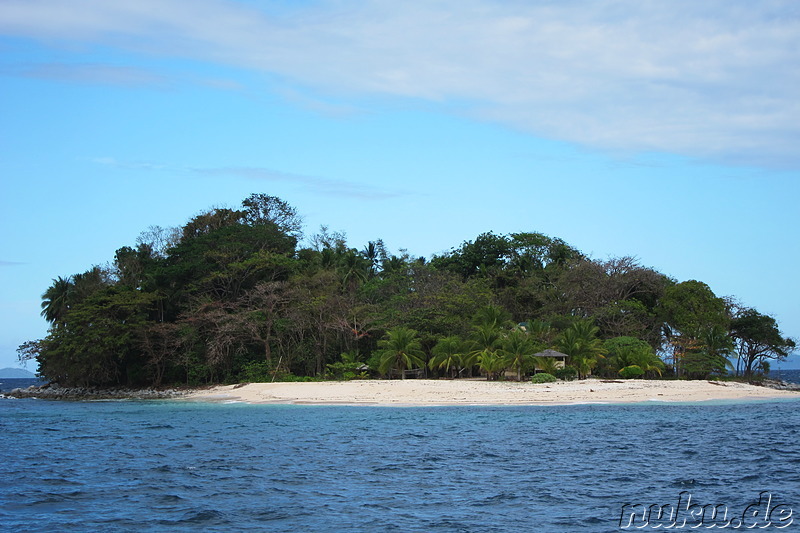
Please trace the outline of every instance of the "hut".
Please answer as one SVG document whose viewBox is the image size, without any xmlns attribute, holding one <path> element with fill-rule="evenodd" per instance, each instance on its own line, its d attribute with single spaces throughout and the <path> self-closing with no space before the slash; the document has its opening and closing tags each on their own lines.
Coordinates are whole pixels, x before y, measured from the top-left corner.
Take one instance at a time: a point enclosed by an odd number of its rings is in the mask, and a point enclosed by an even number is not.
<svg viewBox="0 0 800 533">
<path fill-rule="evenodd" d="M 541 357 L 554 358 L 557 368 L 564 368 L 566 365 L 566 361 L 569 356 L 565 354 L 552 349 L 547 349 L 543 351 L 535 354 L 534 353 L 534 357 Z"/>
</svg>

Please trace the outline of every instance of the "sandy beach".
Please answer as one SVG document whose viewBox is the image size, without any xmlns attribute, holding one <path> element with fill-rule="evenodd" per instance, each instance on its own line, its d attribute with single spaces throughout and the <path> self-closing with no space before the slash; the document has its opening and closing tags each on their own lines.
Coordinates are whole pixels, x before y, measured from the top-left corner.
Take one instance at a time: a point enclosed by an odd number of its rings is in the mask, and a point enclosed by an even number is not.
<svg viewBox="0 0 800 533">
<path fill-rule="evenodd" d="M 237 385 L 217 386 L 192 392 L 183 398 L 199 401 L 240 402 L 255 404 L 279 403 L 284 404 L 332 404 L 422 406 L 447 405 L 548 405 L 594 403 L 626 403 L 651 401 L 668 402 L 699 402 L 715 400 L 760 400 L 790 398 L 800 398 L 800 392 L 779 390 L 733 382 L 629 380 L 589 380 L 541 384 L 468 380 L 362 380 L 342 382 L 256 383 Z"/>
</svg>

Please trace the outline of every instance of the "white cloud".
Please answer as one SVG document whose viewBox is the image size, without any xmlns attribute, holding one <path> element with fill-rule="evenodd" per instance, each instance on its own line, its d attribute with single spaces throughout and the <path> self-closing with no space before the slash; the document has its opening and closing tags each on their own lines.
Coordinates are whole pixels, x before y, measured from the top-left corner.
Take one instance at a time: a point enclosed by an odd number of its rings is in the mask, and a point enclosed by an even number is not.
<svg viewBox="0 0 800 533">
<path fill-rule="evenodd" d="M 538 135 L 582 143 L 587 146 L 624 151 L 666 151 L 690 156 L 798 168 L 800 160 L 796 147 L 800 138 L 800 9 L 794 0 L 710 0 L 524 1 L 459 0 L 413 1 L 369 0 L 361 2 L 325 1 L 292 8 L 279 1 L 257 10 L 249 4 L 212 0 L 73 0 L 67 4 L 57 0 L 6 0 L 0 4 L 0 32 L 48 40 L 63 39 L 100 43 L 135 51 L 196 59 L 267 72 L 338 97 L 381 96 L 420 99 L 437 103 L 456 102 L 474 116 L 503 123 Z"/>
</svg>

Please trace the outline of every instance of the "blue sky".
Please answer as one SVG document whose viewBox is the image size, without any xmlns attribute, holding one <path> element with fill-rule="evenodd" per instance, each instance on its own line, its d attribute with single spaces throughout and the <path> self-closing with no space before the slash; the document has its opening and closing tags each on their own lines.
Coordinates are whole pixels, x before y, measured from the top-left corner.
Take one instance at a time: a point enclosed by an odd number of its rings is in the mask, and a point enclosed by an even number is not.
<svg viewBox="0 0 800 533">
<path fill-rule="evenodd" d="M 66 276 L 112 260 L 115 249 L 130 244 L 150 225 L 177 226 L 206 207 L 237 204 L 253 191 L 284 197 L 304 215 L 308 235 L 324 224 L 346 233 L 353 247 L 381 237 L 391 249 L 429 257 L 485 232 L 537 231 L 561 238 L 597 259 L 629 255 L 675 278 L 704 280 L 719 296 L 735 296 L 744 304 L 777 317 L 784 334 L 800 338 L 800 283 L 795 273 L 800 257 L 800 233 L 795 215 L 800 191 L 800 9 L 794 1 L 499 1 L 480 0 L 380 1 L 72 0 L 1 0 L 0 5 L 0 278 L 0 366 L 17 366 L 15 348 L 25 340 L 44 336 L 47 326 L 39 314 L 40 295 L 56 276 Z"/>
</svg>

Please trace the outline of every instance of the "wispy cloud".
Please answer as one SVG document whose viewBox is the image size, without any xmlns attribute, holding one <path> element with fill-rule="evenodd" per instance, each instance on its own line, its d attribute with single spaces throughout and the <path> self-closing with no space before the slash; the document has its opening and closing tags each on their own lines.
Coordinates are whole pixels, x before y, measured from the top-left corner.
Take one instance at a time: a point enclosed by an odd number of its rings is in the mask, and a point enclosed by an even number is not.
<svg viewBox="0 0 800 533">
<path fill-rule="evenodd" d="M 73 64 L 69 63 L 45 63 L 20 66 L 11 70 L 13 74 L 25 77 L 91 84 L 102 84 L 133 87 L 154 86 L 165 86 L 169 82 L 166 77 L 148 70 L 131 67 L 106 64 L 90 63 Z"/>
<path fill-rule="evenodd" d="M 308 192 L 321 195 L 355 199 L 372 200 L 388 199 L 407 196 L 412 193 L 398 189 L 395 190 L 346 180 L 284 172 L 268 168 L 233 166 L 208 168 L 179 166 L 145 161 L 127 161 L 107 156 L 90 158 L 91 163 L 117 169 L 130 170 L 165 171 L 180 173 L 190 173 L 200 175 L 223 178 L 241 178 L 271 182 L 278 182 L 296 186 Z"/>
<path fill-rule="evenodd" d="M 17 266 L 22 266 L 27 264 L 27 263 L 11 261 L 0 260 L 0 267 Z"/>
<path fill-rule="evenodd" d="M 114 157 L 104 156 L 91 158 L 90 161 L 96 164 L 119 169 L 138 170 L 169 170 L 173 168 L 168 165 L 158 163 L 143 161 L 128 161 L 120 160 Z"/>
<path fill-rule="evenodd" d="M 72 0 L 68 5 L 58 0 L 6 0 L 0 4 L 0 32 L 48 40 L 61 39 L 104 44 L 138 52 L 191 58 L 266 72 L 343 100 L 369 96 L 418 99 L 445 104 L 455 101 L 462 112 L 539 135 L 622 152 L 661 151 L 742 163 L 800 168 L 800 63 L 796 60 L 800 41 L 800 9 L 794 0 L 771 0 L 756 3 L 737 0 L 697 0 L 535 1 L 465 0 L 415 1 L 367 0 L 356 3 L 324 0 L 287 8 L 284 2 L 264 3 L 260 10 L 248 4 L 219 0 Z"/>
<path fill-rule="evenodd" d="M 302 187 L 310 192 L 327 196 L 331 196 L 369 200 L 389 199 L 408 195 L 410 193 L 343 180 L 280 172 L 266 168 L 250 167 L 222 167 L 220 168 L 196 168 L 191 170 L 197 173 L 209 176 L 232 177 L 237 177 L 270 182 L 280 182 Z"/>
</svg>

